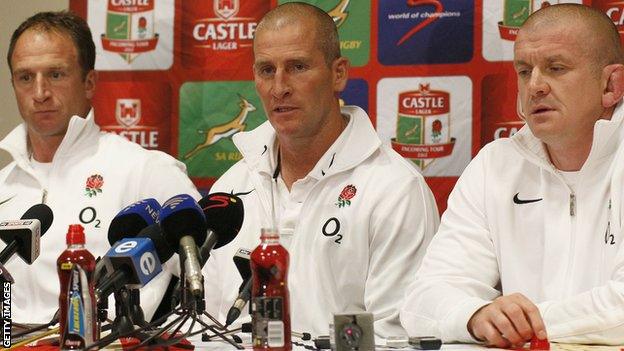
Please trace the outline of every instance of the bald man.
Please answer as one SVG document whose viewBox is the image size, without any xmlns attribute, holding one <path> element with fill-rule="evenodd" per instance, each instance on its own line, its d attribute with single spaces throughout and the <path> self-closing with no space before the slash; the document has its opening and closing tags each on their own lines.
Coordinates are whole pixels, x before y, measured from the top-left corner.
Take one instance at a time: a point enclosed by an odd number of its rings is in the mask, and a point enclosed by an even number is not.
<svg viewBox="0 0 624 351">
<path fill-rule="evenodd" d="M 439 221 L 434 199 L 422 176 L 400 156 L 380 141 L 366 113 L 357 106 L 340 107 L 339 95 L 348 81 L 348 60 L 341 56 L 336 26 L 327 14 L 314 6 L 302 3 L 287 3 L 269 12 L 258 25 L 254 40 L 254 74 L 256 87 L 269 121 L 252 131 L 234 135 L 234 142 L 244 157 L 216 182 L 211 190 L 240 193 L 245 207 L 245 219 L 240 233 L 230 245 L 215 251 L 205 267 L 207 309 L 224 321 L 228 309 L 234 301 L 242 281 L 231 259 L 239 248 L 251 250 L 258 245 L 261 228 L 277 227 L 281 242 L 290 252 L 289 282 L 292 330 L 327 336 L 333 312 L 373 312 L 375 332 L 380 336 L 405 335 L 398 318 L 400 303 Z"/>
<path fill-rule="evenodd" d="M 439 229 L 426 255 L 401 312 L 401 322 L 410 334 L 440 334 L 445 342 L 479 342 L 498 347 L 516 347 L 533 338 L 580 343 L 624 344 L 624 248 L 622 235 L 624 170 L 624 111 L 621 103 L 624 87 L 624 62 L 618 31 L 606 14 L 582 5 L 563 4 L 548 7 L 532 14 L 519 31 L 514 50 L 514 63 L 518 84 L 518 110 L 526 125 L 513 137 L 492 142 L 483 148 L 463 173 L 451 195 Z"/>
</svg>

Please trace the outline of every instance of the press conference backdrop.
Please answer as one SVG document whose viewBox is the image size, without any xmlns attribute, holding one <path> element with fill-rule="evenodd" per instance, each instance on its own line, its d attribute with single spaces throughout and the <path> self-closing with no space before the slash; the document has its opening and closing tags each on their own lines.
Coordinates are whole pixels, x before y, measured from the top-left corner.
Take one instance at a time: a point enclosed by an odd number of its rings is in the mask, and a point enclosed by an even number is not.
<svg viewBox="0 0 624 351">
<path fill-rule="evenodd" d="M 351 61 L 350 81 L 341 97 L 345 104 L 360 106 L 367 111 L 383 142 L 396 150 L 424 175 L 435 194 L 441 212 L 446 208 L 446 200 L 459 175 L 482 146 L 494 139 L 511 135 L 523 125 L 516 112 L 516 80 L 511 63 L 514 39 L 518 28 L 531 12 L 549 4 L 582 2 L 605 11 L 622 28 L 624 3 L 613 0 L 307 0 L 329 13 L 338 27 L 342 51 Z M 230 139 L 234 133 L 251 130 L 266 120 L 261 103 L 254 90 L 252 67 L 252 38 L 258 22 L 267 11 L 288 0 L 70 0 L 70 8 L 86 18 L 92 30 L 97 49 L 96 67 L 99 71 L 99 83 L 94 103 L 96 120 L 105 130 L 120 134 L 148 148 L 169 152 L 187 165 L 189 174 L 200 189 L 207 189 L 226 170 L 242 157 Z"/>
</svg>

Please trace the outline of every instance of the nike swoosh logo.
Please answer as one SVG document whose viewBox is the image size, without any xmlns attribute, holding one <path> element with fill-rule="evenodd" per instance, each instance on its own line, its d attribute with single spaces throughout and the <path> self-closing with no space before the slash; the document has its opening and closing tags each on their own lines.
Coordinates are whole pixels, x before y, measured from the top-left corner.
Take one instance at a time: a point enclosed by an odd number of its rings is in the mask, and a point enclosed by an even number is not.
<svg viewBox="0 0 624 351">
<path fill-rule="evenodd" d="M 513 198 L 513 202 L 516 204 L 525 204 L 537 202 L 542 200 L 542 198 L 536 199 L 523 200 L 518 198 L 519 193 L 516 193 Z"/>
<path fill-rule="evenodd" d="M 8 198 L 7 199 L 0 202 L 0 205 L 2 205 L 6 203 L 11 200 L 11 199 L 15 197 L 15 196 L 15 195 Z"/>
</svg>

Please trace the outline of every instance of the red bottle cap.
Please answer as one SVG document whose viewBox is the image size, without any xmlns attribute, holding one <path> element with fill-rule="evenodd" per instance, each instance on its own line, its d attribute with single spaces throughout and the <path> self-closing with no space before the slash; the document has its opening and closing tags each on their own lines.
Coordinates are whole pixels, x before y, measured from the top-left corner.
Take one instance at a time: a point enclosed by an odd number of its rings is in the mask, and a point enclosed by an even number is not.
<svg viewBox="0 0 624 351">
<path fill-rule="evenodd" d="M 73 225 L 69 225 L 69 228 L 66 237 L 66 241 L 67 245 L 85 244 L 85 239 L 84 228 L 79 224 L 71 224 Z"/>
</svg>

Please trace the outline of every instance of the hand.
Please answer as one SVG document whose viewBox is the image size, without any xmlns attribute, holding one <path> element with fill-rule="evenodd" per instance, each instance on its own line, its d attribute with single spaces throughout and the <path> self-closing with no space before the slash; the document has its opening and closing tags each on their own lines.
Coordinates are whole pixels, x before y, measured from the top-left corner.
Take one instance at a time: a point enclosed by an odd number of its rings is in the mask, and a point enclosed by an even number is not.
<svg viewBox="0 0 624 351">
<path fill-rule="evenodd" d="M 547 336 L 544 323 L 536 305 L 523 295 L 518 293 L 515 293 L 510 295 L 498 297 L 491 303 L 483 307 L 473 314 L 468 323 L 468 330 L 476 339 L 484 341 L 489 346 L 495 346 L 500 348 L 519 347 L 529 340 L 535 335 L 538 339 L 543 340 L 547 339 Z"/>
</svg>

